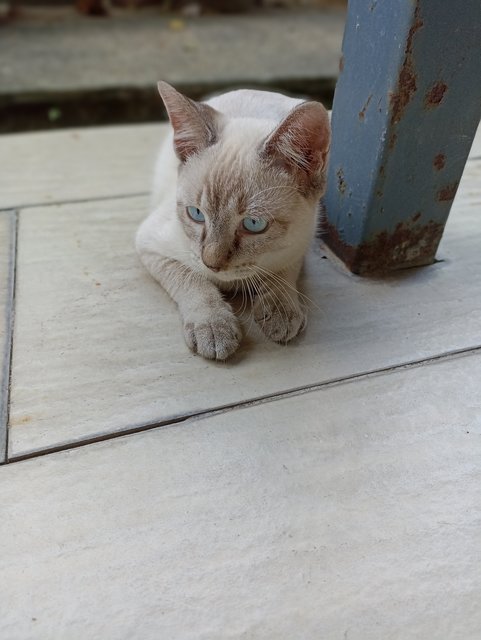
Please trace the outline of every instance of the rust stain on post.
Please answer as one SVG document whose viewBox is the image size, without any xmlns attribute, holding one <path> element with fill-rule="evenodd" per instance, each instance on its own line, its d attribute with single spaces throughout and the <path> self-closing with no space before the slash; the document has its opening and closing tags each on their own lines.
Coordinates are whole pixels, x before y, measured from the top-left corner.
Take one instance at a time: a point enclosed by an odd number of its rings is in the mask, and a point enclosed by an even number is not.
<svg viewBox="0 0 481 640">
<path fill-rule="evenodd" d="M 444 154 L 440 153 L 435 156 L 435 157 L 433 161 L 433 165 L 436 170 L 439 171 L 443 169 L 446 163 L 446 157 Z"/>
<path fill-rule="evenodd" d="M 419 225 L 414 224 L 421 216 L 421 212 L 417 212 L 412 218 L 410 223 L 399 223 L 393 232 L 384 231 L 358 246 L 351 246 L 343 240 L 335 226 L 325 221 L 323 237 L 326 243 L 351 271 L 359 275 L 380 274 L 403 268 L 426 265 L 434 261 L 435 254 L 443 233 L 444 225 L 431 220 L 427 224 Z"/>
<path fill-rule="evenodd" d="M 415 33 L 423 27 L 423 21 L 420 16 L 419 4 L 417 4 L 414 15 L 414 21 L 409 31 L 405 51 L 405 57 L 399 75 L 397 89 L 396 93 L 392 94 L 390 100 L 392 113 L 391 118 L 391 125 L 398 123 L 402 118 L 405 108 L 408 105 L 417 89 L 416 76 L 413 59 L 413 42 Z"/>
<path fill-rule="evenodd" d="M 454 182 L 447 185 L 443 188 L 438 191 L 437 196 L 437 200 L 440 202 L 452 201 L 456 194 L 459 183 L 459 181 Z"/>
<path fill-rule="evenodd" d="M 392 133 L 389 139 L 389 148 L 391 151 L 394 147 L 396 143 L 397 139 L 397 135 L 396 133 Z"/>
<path fill-rule="evenodd" d="M 334 253 L 337 257 L 341 259 L 348 268 L 353 272 L 352 265 L 354 264 L 356 256 L 356 247 L 345 242 L 342 238 L 340 233 L 334 224 L 329 223 L 326 217 L 321 220 L 321 238 L 325 243 Z"/>
<path fill-rule="evenodd" d="M 366 111 L 373 96 L 373 94 L 370 94 L 362 109 L 359 113 L 359 118 L 360 120 L 364 120 Z"/>
<path fill-rule="evenodd" d="M 436 82 L 426 94 L 424 100 L 424 105 L 426 109 L 431 109 L 436 107 L 440 104 L 444 97 L 446 91 L 449 87 L 443 82 Z"/>
</svg>

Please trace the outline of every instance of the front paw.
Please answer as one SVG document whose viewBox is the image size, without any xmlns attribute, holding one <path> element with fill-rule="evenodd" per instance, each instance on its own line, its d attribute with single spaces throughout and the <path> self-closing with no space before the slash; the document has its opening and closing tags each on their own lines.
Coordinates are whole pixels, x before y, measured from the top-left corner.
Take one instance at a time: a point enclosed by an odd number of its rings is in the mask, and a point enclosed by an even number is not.
<svg viewBox="0 0 481 640">
<path fill-rule="evenodd" d="M 188 318 L 184 319 L 184 335 L 188 346 L 195 353 L 212 360 L 225 360 L 238 349 L 242 335 L 238 320 L 230 310 L 222 309 L 214 311 L 199 312 Z"/>
<path fill-rule="evenodd" d="M 285 344 L 297 336 L 306 327 L 307 317 L 305 311 L 299 306 L 290 305 L 282 306 L 278 303 L 278 306 L 272 306 L 259 298 L 254 307 L 254 319 L 266 337 L 275 342 Z"/>
</svg>

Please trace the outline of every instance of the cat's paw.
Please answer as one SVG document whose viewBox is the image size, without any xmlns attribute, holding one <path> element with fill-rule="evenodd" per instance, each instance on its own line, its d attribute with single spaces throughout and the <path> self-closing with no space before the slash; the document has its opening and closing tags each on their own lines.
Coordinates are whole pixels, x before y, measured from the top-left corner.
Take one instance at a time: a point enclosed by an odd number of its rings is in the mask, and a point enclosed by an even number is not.
<svg viewBox="0 0 481 640">
<path fill-rule="evenodd" d="M 192 351 L 208 359 L 217 360 L 225 360 L 229 357 L 238 349 L 242 335 L 239 323 L 234 314 L 229 310 L 224 309 L 214 312 L 199 313 L 184 320 L 184 334 L 187 344 Z"/>
<path fill-rule="evenodd" d="M 304 310 L 299 306 L 290 305 L 273 307 L 258 300 L 254 306 L 254 319 L 266 337 L 271 340 L 278 343 L 285 344 L 294 338 L 305 328 L 307 321 L 307 316 Z"/>
</svg>

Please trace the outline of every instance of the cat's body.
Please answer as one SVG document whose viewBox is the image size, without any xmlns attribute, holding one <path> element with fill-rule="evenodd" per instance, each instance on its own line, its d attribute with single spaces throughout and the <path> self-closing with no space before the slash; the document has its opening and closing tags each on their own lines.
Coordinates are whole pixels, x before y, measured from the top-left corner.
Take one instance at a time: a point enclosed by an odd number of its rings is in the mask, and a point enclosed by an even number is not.
<svg viewBox="0 0 481 640">
<path fill-rule="evenodd" d="M 160 83 L 159 89 L 166 105 L 174 131 L 163 145 L 156 165 L 152 199 L 152 212 L 137 233 L 137 248 L 143 263 L 177 303 L 183 321 L 185 340 L 193 351 L 208 358 L 225 359 L 237 349 L 241 335 L 239 322 L 220 291 L 242 289 L 254 296 L 253 307 L 254 318 L 268 338 L 285 343 L 298 334 L 305 324 L 305 315 L 296 290 L 296 281 L 315 226 L 317 204 L 324 188 L 329 132 L 327 112 L 319 103 L 308 103 L 271 92 L 241 90 L 220 95 L 203 104 L 190 101 L 165 83 Z"/>
</svg>

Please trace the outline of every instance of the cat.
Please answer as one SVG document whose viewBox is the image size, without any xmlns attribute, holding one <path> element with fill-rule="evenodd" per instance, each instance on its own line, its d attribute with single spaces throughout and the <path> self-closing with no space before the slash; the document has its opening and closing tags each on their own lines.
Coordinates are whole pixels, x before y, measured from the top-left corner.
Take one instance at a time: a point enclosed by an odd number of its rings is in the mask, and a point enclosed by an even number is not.
<svg viewBox="0 0 481 640">
<path fill-rule="evenodd" d="M 300 333 L 306 324 L 306 312 L 296 285 L 305 255 L 315 230 L 318 202 L 324 191 L 330 139 L 330 125 L 327 111 L 319 102 L 305 101 L 266 91 L 236 90 L 216 96 L 204 102 L 194 102 L 165 82 L 159 82 L 158 87 L 173 129 L 161 148 L 155 169 L 151 208 L 152 212 L 141 225 L 136 235 L 136 247 L 143 265 L 176 302 L 182 319 L 185 341 L 193 352 L 209 359 L 225 360 L 238 349 L 242 335 L 239 320 L 222 294 L 240 289 L 251 297 L 253 318 L 268 339 L 285 344 Z"/>
</svg>

